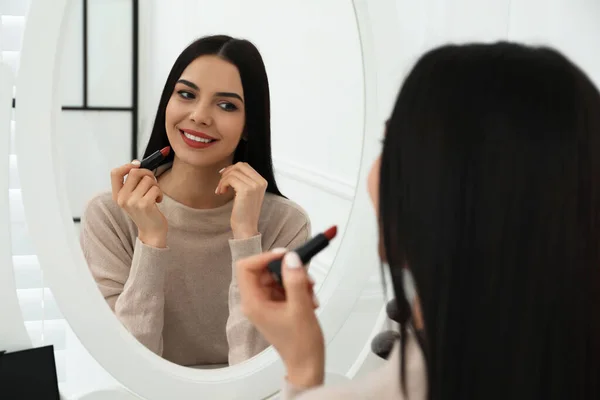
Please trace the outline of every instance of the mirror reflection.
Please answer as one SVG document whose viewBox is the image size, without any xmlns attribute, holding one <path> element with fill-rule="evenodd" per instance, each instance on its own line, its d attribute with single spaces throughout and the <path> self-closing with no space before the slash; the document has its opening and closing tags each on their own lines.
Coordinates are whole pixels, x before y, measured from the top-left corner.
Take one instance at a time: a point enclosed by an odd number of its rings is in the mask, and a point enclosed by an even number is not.
<svg viewBox="0 0 600 400">
<path fill-rule="evenodd" d="M 271 158 L 269 115 L 269 93 L 266 71 L 259 52 L 250 42 L 222 35 L 205 37 L 194 42 L 181 53 L 171 70 L 161 97 L 154 125 L 144 158 L 157 154 L 161 160 L 153 171 L 136 160 L 111 170 L 111 190 L 92 199 L 85 211 L 81 229 L 81 245 L 93 276 L 105 298 L 119 319 L 136 338 L 153 351 L 171 361 L 183 365 L 239 363 L 265 349 L 268 345 L 240 312 L 239 295 L 232 264 L 241 258 L 278 247 L 297 248 L 309 238 L 311 220 L 300 206 L 282 195 L 275 181 Z"/>
<path fill-rule="evenodd" d="M 205 4 L 221 22 L 204 29 L 175 34 L 169 48 L 151 45 L 154 35 L 165 34 L 174 20 L 186 22 L 187 8 L 169 12 L 159 3 L 148 5 L 151 11 L 135 9 L 134 2 L 123 0 L 107 2 L 89 0 L 75 3 L 69 11 L 61 81 L 63 107 L 59 123 L 59 135 L 70 151 L 63 151 L 63 166 L 69 185 L 70 206 L 79 231 L 80 243 L 92 277 L 114 315 L 140 343 L 166 360 L 179 365 L 202 368 L 224 367 L 250 359 L 269 345 L 241 312 L 239 291 L 232 267 L 238 259 L 277 248 L 295 249 L 316 234 L 336 224 L 342 233 L 351 207 L 360 158 L 362 89 L 359 42 L 340 46 L 340 52 L 349 56 L 321 68 L 318 60 L 306 59 L 312 46 L 319 53 L 316 37 L 302 38 L 302 28 L 278 39 L 250 27 L 253 23 L 231 20 L 233 14 L 225 7 Z M 306 290 L 314 292 L 316 307 L 318 290 L 337 251 L 336 241 L 310 261 L 309 270 L 314 282 Z M 352 8 L 335 5 L 325 8 L 325 18 L 339 17 L 333 11 Z M 348 17 L 339 37 L 356 31 Z M 140 17 L 152 22 L 150 29 L 139 29 Z M 272 287 L 276 296 L 286 296 L 273 278 Z M 320 46 L 327 46 L 340 39 L 334 34 Z M 352 109 L 357 117 L 339 120 Z M 338 141 L 330 139 L 339 130 Z"/>
</svg>

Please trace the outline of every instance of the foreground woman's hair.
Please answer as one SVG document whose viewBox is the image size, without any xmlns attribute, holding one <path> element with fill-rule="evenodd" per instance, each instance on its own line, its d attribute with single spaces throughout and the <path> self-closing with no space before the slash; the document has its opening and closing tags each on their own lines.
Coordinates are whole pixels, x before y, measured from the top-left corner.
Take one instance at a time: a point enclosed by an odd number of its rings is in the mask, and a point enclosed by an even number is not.
<svg viewBox="0 0 600 400">
<path fill-rule="evenodd" d="M 402 88 L 389 123 L 382 158 L 380 189 L 380 215 L 387 258 L 391 268 L 397 300 L 404 298 L 401 269 L 405 264 L 411 269 L 419 295 L 425 325 L 424 336 L 430 399 L 600 399 L 600 94 L 585 74 L 559 53 L 549 48 L 535 48 L 507 43 L 443 46 L 426 54 L 418 62 Z"/>
</svg>

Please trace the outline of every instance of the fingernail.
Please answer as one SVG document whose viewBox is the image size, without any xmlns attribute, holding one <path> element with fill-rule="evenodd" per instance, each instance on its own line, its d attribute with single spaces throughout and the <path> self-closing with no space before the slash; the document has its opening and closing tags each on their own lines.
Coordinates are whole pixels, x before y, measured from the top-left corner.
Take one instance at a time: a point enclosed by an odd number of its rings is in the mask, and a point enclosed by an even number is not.
<svg viewBox="0 0 600 400">
<path fill-rule="evenodd" d="M 222 169 L 218 171 L 219 174 L 223 172 L 226 168 L 222 168 Z"/>
<path fill-rule="evenodd" d="M 138 160 L 134 160 L 130 163 L 137 166 L 141 165 L 141 162 Z"/>
<path fill-rule="evenodd" d="M 284 262 L 287 268 L 292 269 L 300 268 L 302 264 L 302 262 L 300 258 L 296 252 L 288 252 L 284 258 Z"/>
<path fill-rule="evenodd" d="M 317 309 L 320 305 L 320 303 L 318 299 L 314 293 L 313 295 L 313 301 L 315 305 L 316 308 L 317 306 Z"/>
<path fill-rule="evenodd" d="M 215 190 L 215 194 L 218 194 L 218 186 Z"/>
<path fill-rule="evenodd" d="M 272 253 L 277 254 L 283 254 L 287 252 L 287 249 L 285 248 L 275 248 L 271 250 Z"/>
</svg>

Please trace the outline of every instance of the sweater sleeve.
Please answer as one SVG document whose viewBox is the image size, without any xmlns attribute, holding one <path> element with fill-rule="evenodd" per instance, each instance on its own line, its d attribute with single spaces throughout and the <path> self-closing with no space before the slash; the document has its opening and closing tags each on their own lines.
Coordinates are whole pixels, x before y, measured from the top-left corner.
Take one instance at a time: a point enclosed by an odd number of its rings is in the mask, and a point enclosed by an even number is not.
<svg viewBox="0 0 600 400">
<path fill-rule="evenodd" d="M 101 293 L 119 320 L 137 340 L 158 355 L 162 355 L 163 347 L 162 333 L 164 322 L 164 298 L 165 275 L 170 249 L 161 249 L 148 246 L 136 239 L 134 245 L 131 244 L 131 233 L 119 223 L 119 219 L 126 216 L 112 210 L 112 205 L 106 204 L 109 200 L 102 201 L 98 197 L 89 203 L 82 219 L 80 242 L 86 261 Z"/>
<path fill-rule="evenodd" d="M 235 265 L 238 260 L 261 253 L 263 251 L 261 243 L 261 234 L 246 240 L 230 240 L 230 247 L 232 255 L 232 278 L 229 290 L 229 315 L 226 326 L 226 331 L 229 348 L 228 360 L 230 365 L 238 364 L 258 354 L 269 346 L 269 344 L 247 319 L 241 311 L 240 304 L 241 300 L 235 272 Z M 310 224 L 308 221 L 292 239 L 286 238 L 279 239 L 274 242 L 271 248 L 285 247 L 286 248 L 295 248 L 305 243 L 310 233 Z"/>
</svg>

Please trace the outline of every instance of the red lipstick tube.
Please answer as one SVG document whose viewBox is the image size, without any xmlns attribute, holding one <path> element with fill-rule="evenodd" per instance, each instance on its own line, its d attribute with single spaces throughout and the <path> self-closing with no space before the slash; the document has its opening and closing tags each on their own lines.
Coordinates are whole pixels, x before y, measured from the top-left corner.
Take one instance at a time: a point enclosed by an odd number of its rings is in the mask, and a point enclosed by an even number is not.
<svg viewBox="0 0 600 400">
<path fill-rule="evenodd" d="M 299 256 L 303 264 L 307 264 L 313 257 L 328 246 L 330 242 L 337 234 L 337 226 L 333 226 L 324 232 L 317 235 L 300 247 L 294 250 Z M 282 259 L 272 261 L 268 265 L 268 269 L 276 281 L 280 284 L 282 284 L 281 270 L 282 264 Z"/>
<path fill-rule="evenodd" d="M 170 147 L 168 146 L 162 149 L 155 152 L 141 161 L 140 167 L 145 169 L 152 170 L 156 169 L 170 153 Z"/>
</svg>

